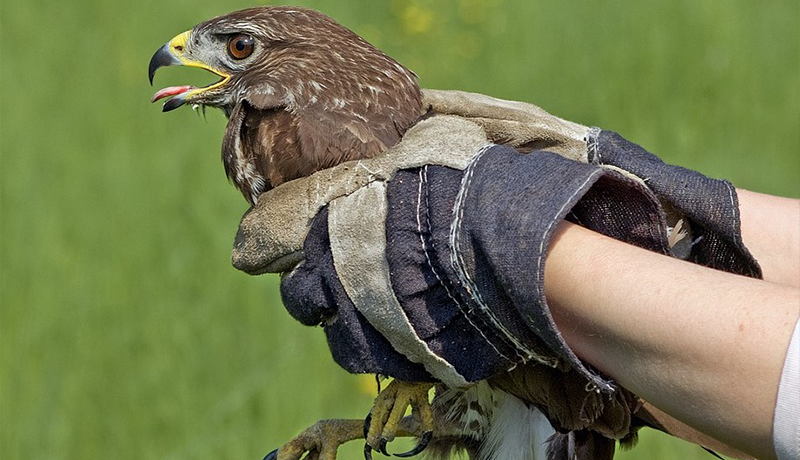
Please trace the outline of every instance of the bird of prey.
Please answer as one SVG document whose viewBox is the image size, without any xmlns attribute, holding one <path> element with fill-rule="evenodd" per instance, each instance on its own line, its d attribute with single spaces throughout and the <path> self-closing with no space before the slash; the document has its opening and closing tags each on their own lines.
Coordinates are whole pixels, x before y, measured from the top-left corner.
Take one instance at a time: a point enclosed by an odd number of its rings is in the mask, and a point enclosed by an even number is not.
<svg viewBox="0 0 800 460">
<path fill-rule="evenodd" d="M 318 12 L 299 8 L 263 7 L 239 11 L 204 22 L 170 40 L 152 58 L 149 68 L 150 81 L 160 66 L 179 65 L 203 68 L 219 76 L 220 81 L 205 87 L 180 86 L 165 88 L 155 94 L 153 101 L 172 96 L 162 107 L 165 112 L 187 104 L 221 108 L 230 117 L 223 141 L 222 156 L 226 174 L 252 205 L 260 194 L 277 185 L 350 160 L 373 157 L 393 146 L 421 114 L 422 96 L 413 73 L 351 31 Z"/>
<path fill-rule="evenodd" d="M 222 159 L 226 173 L 252 206 L 260 194 L 279 184 L 346 161 L 374 157 L 397 143 L 408 128 L 425 113 L 415 74 L 352 32 L 319 12 L 302 8 L 266 6 L 239 11 L 208 20 L 173 38 L 155 53 L 148 68 L 151 84 L 157 68 L 173 65 L 197 67 L 214 73 L 221 79 L 206 87 L 178 86 L 165 88 L 154 94 L 153 101 L 168 98 L 162 109 L 167 112 L 184 105 L 221 108 L 229 119 L 222 143 Z M 586 395 L 585 384 L 575 373 L 524 363 L 513 370 L 462 390 L 438 385 L 431 408 L 428 399 L 429 384 L 393 381 L 379 396 L 364 429 L 364 420 L 320 421 L 271 456 L 281 459 L 298 459 L 307 451 L 311 458 L 333 459 L 339 443 L 359 438 L 367 438 L 366 456 L 373 448 L 386 452 L 386 442 L 398 435 L 420 436 L 422 441 L 409 455 L 415 454 L 425 448 L 444 457 L 454 450 L 465 450 L 472 458 L 489 459 L 529 458 L 572 459 L 612 459 L 616 441 L 629 445 L 642 425 L 673 432 L 682 431 L 684 437 L 708 446 L 714 442 L 659 413 L 628 392 L 620 391 L 615 403 L 603 403 Z M 409 404 L 416 415 L 401 418 Z M 592 413 L 591 422 L 585 418 L 589 407 Z"/>
</svg>

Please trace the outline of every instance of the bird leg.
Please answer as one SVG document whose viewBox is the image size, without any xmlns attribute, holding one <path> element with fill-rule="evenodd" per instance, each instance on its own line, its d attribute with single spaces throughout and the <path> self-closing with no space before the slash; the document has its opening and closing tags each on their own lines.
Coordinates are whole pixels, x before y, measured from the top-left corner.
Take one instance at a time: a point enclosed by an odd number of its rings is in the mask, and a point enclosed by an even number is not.
<svg viewBox="0 0 800 460">
<path fill-rule="evenodd" d="M 306 460 L 335 460 L 338 447 L 348 441 L 363 438 L 363 421 L 359 420 L 334 419 L 319 421 L 302 432 L 293 439 L 265 456 L 263 460 L 298 460 L 307 452 Z"/>
<path fill-rule="evenodd" d="M 422 434 L 416 447 L 410 451 L 396 456 L 401 457 L 409 457 L 422 452 L 431 440 L 434 426 L 433 412 L 428 397 L 429 390 L 434 386 L 430 383 L 415 383 L 393 380 L 378 396 L 371 411 L 364 422 L 364 436 L 366 440 L 364 452 L 366 460 L 371 460 L 371 451 L 375 449 L 388 456 L 386 445 L 398 436 L 401 422 L 405 421 L 404 415 L 408 407 L 412 408 L 411 422 L 417 421 L 419 425 L 414 431 Z"/>
<path fill-rule="evenodd" d="M 293 439 L 267 455 L 263 460 L 298 460 L 306 454 L 305 460 L 335 460 L 338 447 L 346 442 L 362 438 L 366 440 L 364 451 L 366 460 L 370 460 L 373 448 L 388 456 L 386 445 L 398 436 L 419 436 L 420 440 L 415 448 L 408 452 L 395 455 L 401 457 L 409 457 L 422 452 L 431 440 L 434 425 L 433 414 L 428 398 L 428 393 L 433 384 L 427 383 L 413 383 L 394 380 L 378 395 L 372 409 L 365 420 L 356 420 L 336 419 L 319 421 L 302 432 Z M 405 413 L 409 405 L 412 409 L 412 415 L 406 417 Z"/>
<path fill-rule="evenodd" d="M 349 441 L 365 438 L 365 421 L 358 419 L 332 419 L 319 421 L 302 432 L 293 439 L 265 456 L 263 460 L 298 460 L 306 454 L 305 460 L 335 460 L 337 452 L 339 446 Z M 411 416 L 403 418 L 398 425 L 395 436 L 401 436 L 408 437 L 420 435 L 420 423 Z"/>
</svg>

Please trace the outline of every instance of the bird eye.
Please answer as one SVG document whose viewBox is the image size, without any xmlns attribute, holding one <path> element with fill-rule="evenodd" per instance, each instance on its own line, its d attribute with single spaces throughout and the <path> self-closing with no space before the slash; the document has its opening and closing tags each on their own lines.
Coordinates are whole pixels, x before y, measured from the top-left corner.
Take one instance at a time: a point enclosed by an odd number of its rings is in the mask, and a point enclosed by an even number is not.
<svg viewBox="0 0 800 460">
<path fill-rule="evenodd" d="M 235 59 L 240 60 L 246 58 L 252 54 L 254 47 L 254 41 L 252 37 L 248 35 L 240 34 L 241 35 L 236 35 L 230 38 L 228 42 L 228 54 Z"/>
</svg>

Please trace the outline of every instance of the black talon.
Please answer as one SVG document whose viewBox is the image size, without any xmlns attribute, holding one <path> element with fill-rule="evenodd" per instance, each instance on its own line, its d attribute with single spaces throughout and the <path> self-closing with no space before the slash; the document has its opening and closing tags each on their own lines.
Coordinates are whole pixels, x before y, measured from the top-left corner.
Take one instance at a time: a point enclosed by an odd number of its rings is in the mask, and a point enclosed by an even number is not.
<svg viewBox="0 0 800 460">
<path fill-rule="evenodd" d="M 266 455 L 263 460 L 275 460 L 277 459 L 277 455 L 278 449 L 275 449 Z"/>
<path fill-rule="evenodd" d="M 418 443 L 412 450 L 404 453 L 398 454 L 393 454 L 397 457 L 409 457 L 414 456 L 422 452 L 427 447 L 431 440 L 432 436 L 432 431 L 428 431 L 423 434 Z"/>
<path fill-rule="evenodd" d="M 386 456 L 390 456 L 386 449 L 387 445 L 387 441 L 385 438 L 381 437 L 379 441 L 379 449 L 378 449 L 382 454 Z"/>
<path fill-rule="evenodd" d="M 372 460 L 372 447 L 366 442 L 368 435 L 369 430 L 371 425 L 372 415 L 371 410 L 365 418 L 363 432 L 365 440 L 364 453 L 365 460 Z"/>
<path fill-rule="evenodd" d="M 363 432 L 364 430 L 364 435 L 365 441 L 368 436 L 369 429 L 371 425 L 372 416 L 371 412 L 369 412 L 365 419 L 364 423 L 364 427 Z"/>
</svg>

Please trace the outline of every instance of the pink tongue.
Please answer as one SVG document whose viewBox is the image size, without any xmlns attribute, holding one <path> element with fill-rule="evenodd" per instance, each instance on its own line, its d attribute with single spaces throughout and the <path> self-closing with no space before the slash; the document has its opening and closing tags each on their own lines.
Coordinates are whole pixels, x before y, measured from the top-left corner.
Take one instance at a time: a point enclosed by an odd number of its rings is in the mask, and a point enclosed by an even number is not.
<svg viewBox="0 0 800 460">
<path fill-rule="evenodd" d="M 194 87 L 187 85 L 185 86 L 176 86 L 164 88 L 155 93 L 152 98 L 151 102 L 155 102 L 163 98 L 176 95 L 181 94 L 190 90 Z"/>
</svg>

